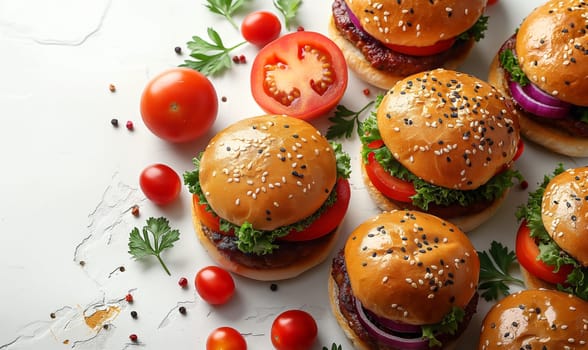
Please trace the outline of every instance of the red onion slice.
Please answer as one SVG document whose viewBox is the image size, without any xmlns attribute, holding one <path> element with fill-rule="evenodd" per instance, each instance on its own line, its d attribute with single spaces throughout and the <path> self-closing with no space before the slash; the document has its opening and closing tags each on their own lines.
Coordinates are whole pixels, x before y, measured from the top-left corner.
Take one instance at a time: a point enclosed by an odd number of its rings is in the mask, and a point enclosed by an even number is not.
<svg viewBox="0 0 588 350">
<path fill-rule="evenodd" d="M 350 20 L 354 25 L 357 28 L 363 30 L 362 26 L 358 18 L 345 4 L 347 11 L 348 16 Z"/>
<path fill-rule="evenodd" d="M 569 103 L 563 101 L 553 96 L 546 92 L 545 92 L 535 85 L 530 83 L 522 87 L 524 92 L 532 98 L 544 104 L 554 106 L 569 107 Z"/>
<path fill-rule="evenodd" d="M 518 83 L 509 80 L 509 87 L 513 98 L 523 109 L 535 115 L 542 117 L 556 119 L 563 118 L 567 116 L 570 108 L 565 106 L 553 106 L 540 102 L 528 95 Z"/>
<path fill-rule="evenodd" d="M 386 332 L 377 327 L 367 316 L 359 300 L 355 299 L 355 305 L 360 321 L 368 333 L 381 342 L 386 345 L 401 349 L 414 350 L 425 350 L 429 349 L 428 340 L 419 337 L 415 338 L 403 338 Z"/>
<path fill-rule="evenodd" d="M 409 334 L 415 334 L 419 335 L 423 333 L 420 325 L 414 325 L 403 323 L 399 323 L 395 321 L 382 317 L 378 316 L 372 312 L 366 309 L 363 309 L 366 315 L 375 320 L 379 324 L 389 330 L 400 333 Z M 356 303 L 360 303 L 357 301 L 356 299 Z M 361 305 L 357 306 L 361 308 Z"/>
</svg>

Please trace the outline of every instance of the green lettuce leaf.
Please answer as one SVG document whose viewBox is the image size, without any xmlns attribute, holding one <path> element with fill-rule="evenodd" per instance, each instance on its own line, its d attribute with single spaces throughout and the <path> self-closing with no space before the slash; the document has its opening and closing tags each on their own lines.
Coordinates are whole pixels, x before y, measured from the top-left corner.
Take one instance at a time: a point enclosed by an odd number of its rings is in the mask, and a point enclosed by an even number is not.
<svg viewBox="0 0 588 350">
<path fill-rule="evenodd" d="M 505 50 L 500 53 L 499 58 L 502 68 L 506 70 L 509 74 L 511 80 L 516 82 L 522 86 L 528 85 L 530 81 L 520 67 L 516 56 L 512 50 Z"/>
<path fill-rule="evenodd" d="M 453 335 L 457 330 L 465 315 L 465 311 L 458 307 L 453 307 L 450 313 L 444 316 L 443 320 L 439 323 L 431 325 L 422 326 L 422 337 L 429 341 L 429 347 L 442 346 L 442 343 L 436 338 L 435 334 L 448 334 Z"/>
</svg>

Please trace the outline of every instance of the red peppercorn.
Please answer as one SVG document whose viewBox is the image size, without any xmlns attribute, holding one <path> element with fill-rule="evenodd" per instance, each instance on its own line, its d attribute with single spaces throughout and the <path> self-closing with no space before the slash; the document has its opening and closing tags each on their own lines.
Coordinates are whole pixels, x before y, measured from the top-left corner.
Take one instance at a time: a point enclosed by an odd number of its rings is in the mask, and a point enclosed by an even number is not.
<svg viewBox="0 0 588 350">
<path fill-rule="evenodd" d="M 182 288 L 186 288 L 188 284 L 188 282 L 187 278 L 183 277 L 181 277 L 178 282 L 178 283 Z"/>
<path fill-rule="evenodd" d="M 239 63 L 244 64 L 246 63 L 246 57 L 244 55 L 240 55 L 239 58 Z"/>
<path fill-rule="evenodd" d="M 370 90 L 367 88 L 366 87 L 363 91 L 363 93 L 365 96 L 369 96 L 370 94 Z"/>
<path fill-rule="evenodd" d="M 132 130 L 134 129 L 134 125 L 132 121 L 130 121 L 130 120 L 126 122 L 126 127 L 128 130 Z"/>
<path fill-rule="evenodd" d="M 222 102 L 226 102 L 227 101 L 227 97 L 226 96 L 222 96 L 221 99 Z"/>
<path fill-rule="evenodd" d="M 301 32 L 299 31 L 303 31 L 306 29 L 302 26 L 298 26 L 297 29 L 297 31 Z"/>
<path fill-rule="evenodd" d="M 520 184 L 520 188 L 524 190 L 528 188 L 528 182 L 525 180 L 523 180 Z"/>
<path fill-rule="evenodd" d="M 238 64 L 239 62 L 239 56 L 233 56 L 232 59 L 233 62 Z"/>
<path fill-rule="evenodd" d="M 132 294 L 128 293 L 130 294 L 128 294 L 125 296 L 125 300 L 130 303 L 132 303 L 134 299 L 133 298 Z"/>
<path fill-rule="evenodd" d="M 131 212 L 133 216 L 139 216 L 140 211 L 139 210 L 139 206 L 137 205 L 133 205 L 131 208 Z"/>
<path fill-rule="evenodd" d="M 139 337 L 135 334 L 131 334 L 130 333 L 129 338 L 132 342 L 137 342 L 138 338 Z"/>
</svg>

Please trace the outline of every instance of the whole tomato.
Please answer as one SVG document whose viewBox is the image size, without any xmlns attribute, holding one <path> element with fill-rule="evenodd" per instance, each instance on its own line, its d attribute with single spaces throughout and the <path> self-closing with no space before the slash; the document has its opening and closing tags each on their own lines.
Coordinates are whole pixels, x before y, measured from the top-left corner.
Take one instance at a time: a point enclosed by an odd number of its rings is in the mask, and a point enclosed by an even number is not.
<svg viewBox="0 0 588 350">
<path fill-rule="evenodd" d="M 196 289 L 200 296 L 208 303 L 214 305 L 219 305 L 228 302 L 234 294 L 235 288 L 234 280 L 229 272 L 217 266 L 208 266 L 201 269 L 197 274 L 195 278 L 195 283 Z"/>
<path fill-rule="evenodd" d="M 219 327 L 211 332 L 208 337 L 206 344 L 206 350 L 247 350 L 247 344 L 244 338 L 236 329 L 229 327 Z"/>
<path fill-rule="evenodd" d="M 141 189 L 147 198 L 159 205 L 164 205 L 173 202 L 178 196 L 181 189 L 181 181 L 179 175 L 170 167 L 164 164 L 154 164 L 149 166 L 148 166 L 141 172 L 139 181 Z"/>
<path fill-rule="evenodd" d="M 276 350 L 306 350 L 310 349 L 317 338 L 318 328 L 315 320 L 310 314 L 302 310 L 288 310 L 277 316 L 272 325 L 271 330 L 271 341 Z"/>
<path fill-rule="evenodd" d="M 195 70 L 187 68 L 172 68 L 161 73 L 149 81 L 144 90 L 141 98 L 140 109 L 143 121 L 150 131 L 164 140 L 177 143 L 195 140 L 209 130 L 216 119 L 218 110 L 218 100 L 215 88 L 207 77 Z"/>
</svg>

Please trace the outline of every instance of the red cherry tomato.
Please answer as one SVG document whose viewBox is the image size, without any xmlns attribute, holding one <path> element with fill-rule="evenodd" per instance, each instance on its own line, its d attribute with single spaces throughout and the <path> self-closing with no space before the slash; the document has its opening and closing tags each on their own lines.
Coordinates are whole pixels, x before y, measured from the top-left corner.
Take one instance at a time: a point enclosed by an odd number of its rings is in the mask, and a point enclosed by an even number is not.
<svg viewBox="0 0 588 350">
<path fill-rule="evenodd" d="M 365 166 L 366 173 L 374 186 L 385 196 L 398 201 L 408 203 L 412 201 L 410 197 L 416 194 L 414 186 L 411 182 L 405 181 L 393 176 L 384 169 L 380 163 L 376 160 L 374 152 L 370 152 L 368 155 L 368 162 Z"/>
<path fill-rule="evenodd" d="M 206 350 L 247 350 L 247 344 L 243 336 L 236 329 L 229 327 L 219 327 L 210 333 L 207 339 L 206 346 Z"/>
<path fill-rule="evenodd" d="M 230 273 L 220 267 L 214 266 L 209 266 L 201 269 L 197 274 L 195 280 L 196 290 L 203 300 L 212 305 L 219 305 L 224 304 L 230 300 L 234 293 L 235 289 L 234 281 Z"/>
<path fill-rule="evenodd" d="M 173 202 L 178 196 L 181 189 L 181 181 L 179 175 L 170 167 L 164 164 L 154 164 L 145 168 L 140 175 L 140 188 L 148 199 L 159 205 L 164 205 Z"/>
<path fill-rule="evenodd" d="M 271 330 L 271 340 L 275 349 L 280 350 L 306 350 L 310 349 L 317 338 L 318 329 L 315 319 L 308 313 L 301 310 L 288 310 L 277 316 L 272 325 Z"/>
<path fill-rule="evenodd" d="M 172 68 L 156 76 L 146 85 L 141 98 L 140 109 L 143 121 L 150 131 L 162 139 L 172 142 L 185 142 L 194 140 L 208 131 L 216 120 L 218 109 L 218 99 L 214 87 L 207 77 L 197 71 L 187 68 Z"/>
<path fill-rule="evenodd" d="M 274 40 L 280 35 L 281 29 L 281 24 L 279 18 L 273 13 L 266 11 L 257 11 L 251 13 L 244 18 L 241 27 L 241 35 L 249 42 L 260 47 L 262 47 Z"/>
<path fill-rule="evenodd" d="M 342 97 L 346 89 L 348 81 L 348 74 L 346 62 L 340 49 L 335 43 L 325 36 L 316 32 L 300 31 L 287 34 L 273 41 L 260 50 L 254 61 L 251 72 L 251 89 L 253 97 L 258 104 L 266 113 L 277 114 L 286 114 L 297 118 L 309 120 L 324 115 L 336 106 Z"/>
<path fill-rule="evenodd" d="M 394 51 L 404 54 L 414 56 L 430 56 L 447 50 L 452 47 L 456 40 L 454 37 L 449 39 L 441 40 L 434 44 L 429 46 L 420 47 L 412 46 L 408 46 L 389 44 L 384 44 L 389 48 Z"/>
<path fill-rule="evenodd" d="M 525 221 L 523 221 L 520 226 L 517 234 L 515 246 L 516 255 L 519 262 L 529 273 L 547 282 L 555 284 L 564 284 L 569 274 L 573 269 L 573 265 L 567 265 L 561 266 L 558 272 L 554 272 L 555 266 L 547 265 L 543 261 L 536 259 L 539 254 L 539 249 L 534 240 L 530 235 L 530 230 Z"/>
</svg>

